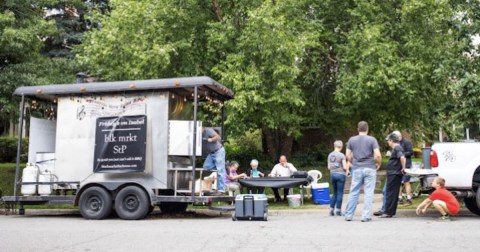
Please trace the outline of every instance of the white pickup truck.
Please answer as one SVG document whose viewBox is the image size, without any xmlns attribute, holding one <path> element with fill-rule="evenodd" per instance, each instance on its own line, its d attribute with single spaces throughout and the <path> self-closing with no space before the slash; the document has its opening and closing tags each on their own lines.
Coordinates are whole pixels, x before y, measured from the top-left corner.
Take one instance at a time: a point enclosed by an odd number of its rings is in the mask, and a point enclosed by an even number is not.
<svg viewBox="0 0 480 252">
<path fill-rule="evenodd" d="M 437 143 L 432 146 L 431 150 L 429 163 L 425 164 L 431 166 L 431 175 L 422 176 L 424 190 L 428 191 L 431 182 L 436 175 L 444 178 L 446 183 L 445 187 L 454 194 L 457 198 L 463 198 L 466 206 L 473 214 L 480 215 L 480 143 L 470 142 L 449 142 L 447 143 Z"/>
</svg>

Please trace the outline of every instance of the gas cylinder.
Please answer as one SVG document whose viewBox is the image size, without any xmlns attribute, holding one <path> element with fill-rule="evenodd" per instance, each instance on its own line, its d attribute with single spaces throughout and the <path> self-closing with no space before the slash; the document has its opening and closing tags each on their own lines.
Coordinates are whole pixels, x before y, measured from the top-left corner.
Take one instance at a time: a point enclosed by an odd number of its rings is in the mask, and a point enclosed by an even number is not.
<svg viewBox="0 0 480 252">
<path fill-rule="evenodd" d="M 39 184 L 38 187 L 38 194 L 42 196 L 46 196 L 51 194 L 52 192 L 52 185 L 50 184 Z M 52 174 L 49 173 L 51 172 L 45 171 L 38 175 L 38 181 L 41 182 L 52 182 Z"/>
<path fill-rule="evenodd" d="M 37 167 L 33 164 L 31 163 L 27 163 L 27 166 L 23 169 L 22 178 L 22 183 L 27 182 L 38 182 L 38 171 Z M 26 185 L 22 184 L 21 188 L 21 192 L 22 194 L 27 196 L 36 194 L 37 190 L 37 185 L 35 184 L 30 184 Z"/>
</svg>

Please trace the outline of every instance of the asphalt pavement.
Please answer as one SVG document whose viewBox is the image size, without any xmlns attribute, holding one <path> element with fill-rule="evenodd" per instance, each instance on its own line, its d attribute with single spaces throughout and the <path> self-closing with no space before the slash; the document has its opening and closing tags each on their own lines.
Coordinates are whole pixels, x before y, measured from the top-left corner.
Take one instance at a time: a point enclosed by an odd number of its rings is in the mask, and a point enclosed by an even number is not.
<svg viewBox="0 0 480 252">
<path fill-rule="evenodd" d="M 320 206 L 316 209 L 269 210 L 268 221 L 232 221 L 230 213 L 211 212 L 204 210 L 192 211 L 179 215 L 165 215 L 156 210 L 144 220 L 126 221 L 114 217 L 98 221 L 83 219 L 76 210 L 27 210 L 26 215 L 0 215 L 0 251 L 79 251 L 83 252 L 94 251 L 169 251 L 260 251 L 264 252 L 275 251 L 434 251 L 477 251 L 480 246 L 480 218 L 462 210 L 461 214 L 448 223 L 436 221 L 438 216 L 432 209 L 426 216 L 419 217 L 415 215 L 414 210 L 400 210 L 397 216 L 388 220 L 375 217 L 369 222 L 360 222 L 361 206 L 360 202 L 354 221 L 346 221 L 341 217 L 328 217 L 328 207 Z M 381 195 L 375 195 L 374 210 L 380 206 Z"/>
</svg>

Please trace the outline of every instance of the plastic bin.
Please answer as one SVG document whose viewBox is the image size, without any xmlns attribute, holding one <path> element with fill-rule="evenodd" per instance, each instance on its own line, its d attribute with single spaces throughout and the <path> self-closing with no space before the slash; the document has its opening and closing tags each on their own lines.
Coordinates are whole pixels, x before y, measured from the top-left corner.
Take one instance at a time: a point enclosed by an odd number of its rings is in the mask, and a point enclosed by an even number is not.
<svg viewBox="0 0 480 252">
<path fill-rule="evenodd" d="M 301 204 L 301 195 L 299 194 L 294 194 L 292 195 L 287 195 L 287 199 L 288 201 L 289 207 L 294 208 L 296 208 L 300 206 Z"/>
<path fill-rule="evenodd" d="M 312 199 L 314 204 L 318 204 L 322 205 L 326 204 L 330 204 L 329 184 L 330 183 L 320 183 L 318 184 L 312 184 L 312 189 L 311 187 L 312 193 Z"/>
</svg>

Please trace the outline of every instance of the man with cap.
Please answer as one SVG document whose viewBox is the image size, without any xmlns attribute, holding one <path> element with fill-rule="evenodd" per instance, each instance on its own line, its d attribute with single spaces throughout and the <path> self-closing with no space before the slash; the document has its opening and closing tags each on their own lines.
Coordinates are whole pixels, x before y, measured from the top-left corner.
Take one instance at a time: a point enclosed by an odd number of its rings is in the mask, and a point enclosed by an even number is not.
<svg viewBox="0 0 480 252">
<path fill-rule="evenodd" d="M 412 195 L 410 183 L 410 176 L 404 174 L 402 178 L 402 182 L 399 190 L 398 203 L 399 204 L 411 205 L 412 203 L 411 198 L 412 200 Z M 403 150 L 406 160 L 405 166 L 407 169 L 411 167 L 412 162 L 411 157 L 413 153 L 412 143 L 406 139 L 402 137 L 401 133 L 397 130 L 396 130 L 391 133 L 396 135 L 400 139 L 399 143 Z M 387 183 L 385 182 L 382 192 L 383 196 L 382 206 L 381 209 L 373 213 L 376 216 L 381 216 L 385 212 L 386 198 L 386 189 Z M 402 185 L 405 185 L 406 190 L 407 194 L 407 200 L 408 201 L 404 202 L 402 196 Z"/>
<path fill-rule="evenodd" d="M 387 136 L 388 145 L 392 148 L 391 154 L 387 166 L 386 198 L 385 211 L 379 218 L 389 218 L 393 217 L 396 213 L 398 201 L 397 193 L 400 189 L 402 178 L 405 172 L 405 168 L 406 160 L 403 150 L 399 143 L 399 138 L 397 134 L 392 133 Z"/>
</svg>

